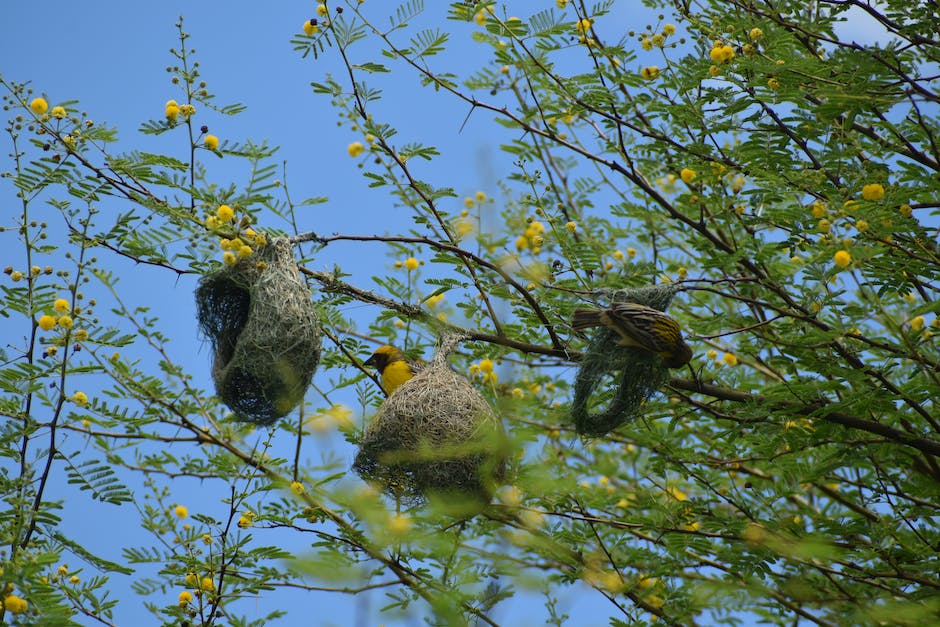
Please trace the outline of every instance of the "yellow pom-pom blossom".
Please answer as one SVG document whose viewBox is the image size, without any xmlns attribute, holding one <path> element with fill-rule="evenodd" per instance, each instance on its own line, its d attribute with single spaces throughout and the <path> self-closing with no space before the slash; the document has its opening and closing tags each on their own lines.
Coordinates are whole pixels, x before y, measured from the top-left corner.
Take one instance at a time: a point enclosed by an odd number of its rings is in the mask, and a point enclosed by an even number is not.
<svg viewBox="0 0 940 627">
<path fill-rule="evenodd" d="M 412 271 L 417 269 L 420 265 L 418 261 L 413 257 L 408 257 L 404 262 L 404 266 L 408 271 Z"/>
<path fill-rule="evenodd" d="M 192 593 L 185 591 L 180 592 L 178 599 L 178 604 L 180 607 L 184 607 L 191 603 L 193 599 Z"/>
<path fill-rule="evenodd" d="M 183 519 L 187 518 L 189 514 L 188 515 L 188 510 L 185 506 L 181 505 L 177 505 L 174 509 L 174 513 L 178 518 Z"/>
<path fill-rule="evenodd" d="M 195 106 L 191 104 L 185 104 L 179 106 L 179 113 L 186 118 L 193 116 L 196 112 Z"/>
<path fill-rule="evenodd" d="M 239 247 L 238 252 L 239 257 L 244 258 L 249 256 L 252 254 L 253 250 L 250 246 L 244 245 Z"/>
<path fill-rule="evenodd" d="M 70 304 L 66 299 L 60 298 L 54 302 L 53 309 L 54 307 L 55 311 L 61 314 L 69 313 L 70 308 Z"/>
<path fill-rule="evenodd" d="M 412 528 L 413 524 L 411 518 L 406 514 L 399 513 L 390 517 L 387 524 L 388 531 L 395 536 L 403 536 Z"/>
<path fill-rule="evenodd" d="M 297 481 L 290 482 L 290 491 L 297 495 L 301 495 L 305 493 L 305 488 L 302 483 Z"/>
<path fill-rule="evenodd" d="M 763 38 L 764 32 L 759 28 L 754 27 L 749 32 L 749 38 L 753 41 L 757 41 Z"/>
<path fill-rule="evenodd" d="M 912 214 L 912 207 L 908 204 L 903 204 L 898 209 L 900 214 L 904 217 L 910 217 Z"/>
<path fill-rule="evenodd" d="M 482 10 L 474 15 L 474 20 L 476 24 L 481 26 L 485 24 L 486 20 L 486 15 Z"/>
<path fill-rule="evenodd" d="M 171 100 L 166 103 L 165 108 L 165 116 L 168 120 L 172 122 L 176 120 L 180 112 L 180 108 L 175 100 Z"/>
<path fill-rule="evenodd" d="M 63 119 L 67 116 L 67 112 L 65 108 L 61 106 L 56 106 L 52 108 L 51 114 L 53 118 L 59 119 Z"/>
<path fill-rule="evenodd" d="M 311 21 L 313 20 L 306 20 L 303 25 L 303 30 L 306 35 L 311 36 L 318 32 L 319 32 L 319 26 Z"/>
<path fill-rule="evenodd" d="M 911 319 L 909 323 L 912 329 L 918 331 L 922 329 L 925 323 L 925 320 L 923 316 L 918 316 Z"/>
<path fill-rule="evenodd" d="M 65 329 L 70 329 L 73 327 L 74 323 L 73 319 L 67 315 L 63 315 L 58 318 L 57 322 L 59 326 Z"/>
<path fill-rule="evenodd" d="M 663 47 L 665 40 L 665 36 L 661 34 L 654 34 L 651 39 L 654 46 L 659 47 Z"/>
<path fill-rule="evenodd" d="M 628 258 L 632 259 L 636 256 L 637 252 L 635 248 L 630 247 L 626 249 L 626 253 L 628 257 Z"/>
<path fill-rule="evenodd" d="M 681 180 L 687 184 L 689 184 L 696 178 L 697 174 L 695 170 L 688 168 L 683 168 L 680 172 L 680 176 Z"/>
<path fill-rule="evenodd" d="M 224 204 L 219 206 L 216 212 L 216 216 L 223 222 L 228 222 L 234 219 L 234 210 L 229 206 Z"/>
<path fill-rule="evenodd" d="M 565 224 L 565 228 L 568 233 L 575 233 L 577 230 L 577 223 L 573 221 L 570 221 Z"/>
<path fill-rule="evenodd" d="M 516 248 L 521 251 L 529 248 L 529 239 L 524 235 L 518 237 L 515 243 Z"/>
<path fill-rule="evenodd" d="M 317 5 L 316 11 L 318 16 L 323 17 L 327 16 L 328 12 L 327 8 L 324 3 L 323 5 L 322 3 Z"/>
<path fill-rule="evenodd" d="M 731 353 L 725 353 L 722 358 L 725 364 L 729 366 L 734 366 L 738 364 L 738 359 L 735 354 Z"/>
<path fill-rule="evenodd" d="M 200 589 L 206 592 L 211 592 L 215 590 L 215 585 L 213 579 L 208 577 L 203 577 L 200 582 Z"/>
<path fill-rule="evenodd" d="M 347 149 L 349 156 L 354 158 L 359 156 L 365 151 L 365 147 L 362 143 L 357 141 L 349 144 Z"/>
<path fill-rule="evenodd" d="M 713 62 L 720 64 L 729 62 L 734 58 L 735 54 L 733 47 L 717 40 L 709 54 L 709 56 Z"/>
<path fill-rule="evenodd" d="M 676 25 L 668 23 L 663 26 L 662 32 L 664 36 L 670 36 L 676 33 Z"/>
<path fill-rule="evenodd" d="M 709 360 L 716 360 L 718 355 L 717 351 L 713 349 L 710 349 L 706 354 L 706 358 Z"/>
<path fill-rule="evenodd" d="M 775 91 L 779 89 L 780 87 L 780 83 L 778 79 L 776 78 L 770 78 L 767 83 L 768 88 Z"/>
<path fill-rule="evenodd" d="M 556 0 L 556 4 L 557 8 L 561 9 L 565 9 L 567 6 L 570 0 Z"/>
<path fill-rule="evenodd" d="M 213 151 L 217 149 L 219 145 L 219 140 L 217 136 L 209 134 L 204 137 L 204 144 L 206 148 Z"/>
<path fill-rule="evenodd" d="M 30 102 L 29 107 L 35 114 L 39 115 L 43 115 L 48 109 L 48 104 L 46 100 L 41 97 L 37 97 Z"/>
<path fill-rule="evenodd" d="M 818 200 L 814 201 L 810 207 L 811 214 L 817 219 L 822 218 L 827 214 L 827 209 L 826 204 Z"/>
<path fill-rule="evenodd" d="M 658 77 L 660 70 L 658 66 L 647 66 L 642 68 L 640 73 L 642 78 L 646 80 L 652 80 Z"/>
<path fill-rule="evenodd" d="M 834 254 L 833 259 L 834 263 L 838 266 L 842 268 L 846 267 L 850 264 L 852 260 L 851 256 L 849 252 L 845 250 L 839 250 Z"/>
<path fill-rule="evenodd" d="M 862 190 L 862 196 L 865 200 L 874 201 L 879 200 L 883 197 L 885 192 L 884 188 L 881 184 L 876 183 L 865 185 Z"/>
<path fill-rule="evenodd" d="M 88 395 L 81 391 L 77 391 L 71 396 L 71 400 L 80 407 L 84 407 L 88 402 Z"/>
<path fill-rule="evenodd" d="M 481 191 L 477 191 L 474 196 L 477 203 L 482 203 L 486 201 L 487 200 L 487 196 L 485 192 Z"/>
<path fill-rule="evenodd" d="M 222 256 L 223 262 L 226 265 L 233 265 L 237 263 L 238 257 L 233 253 L 229 251 L 225 251 Z"/>
<path fill-rule="evenodd" d="M 651 39 L 647 38 L 643 38 L 641 41 L 641 45 L 642 49 L 646 51 L 650 51 L 653 47 L 653 43 Z"/>
<path fill-rule="evenodd" d="M 49 331 L 55 327 L 57 322 L 57 318 L 53 316 L 49 315 L 44 315 L 39 318 L 38 322 L 38 326 L 45 331 Z"/>
<path fill-rule="evenodd" d="M 4 598 L 3 603 L 4 609 L 12 614 L 17 614 L 26 612 L 28 609 L 28 602 L 24 599 L 18 596 L 10 594 Z"/>
<path fill-rule="evenodd" d="M 584 34 L 588 33 L 590 31 L 592 24 L 592 20 L 586 18 L 582 19 L 575 24 L 576 29 L 579 33 Z"/>
</svg>

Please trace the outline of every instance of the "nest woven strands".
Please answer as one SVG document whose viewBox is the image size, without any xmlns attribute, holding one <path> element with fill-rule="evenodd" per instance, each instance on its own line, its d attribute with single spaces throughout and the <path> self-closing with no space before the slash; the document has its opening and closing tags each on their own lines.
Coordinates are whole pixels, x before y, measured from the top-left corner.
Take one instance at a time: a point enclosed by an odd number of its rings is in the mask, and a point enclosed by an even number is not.
<svg viewBox="0 0 940 627">
<path fill-rule="evenodd" d="M 443 344 L 431 363 L 398 388 L 385 400 L 376 416 L 366 429 L 353 468 L 365 479 L 378 482 L 392 495 L 417 502 L 432 494 L 469 497 L 474 500 L 488 501 L 504 474 L 506 447 L 502 424 L 487 402 L 468 380 L 454 372 L 446 361 L 448 348 Z"/>
<path fill-rule="evenodd" d="M 297 270 L 292 248 L 286 238 L 273 241 L 254 255 L 203 277 L 196 291 L 197 315 L 200 328 L 213 347 L 212 375 L 218 395 L 240 420 L 267 425 L 290 412 L 302 401 L 319 360 L 321 344 L 319 319 L 308 289 Z"/>
<path fill-rule="evenodd" d="M 574 396 L 571 413 L 577 432 L 582 435 L 597 436 L 603 435 L 639 417 L 644 403 L 651 397 L 668 378 L 668 371 L 657 357 L 642 351 L 618 346 L 618 333 L 606 327 L 599 327 L 594 333 L 582 360 L 574 385 Z M 610 294 L 610 302 L 630 302 L 665 311 L 674 296 L 675 288 L 667 285 L 658 285 L 650 287 L 615 291 Z M 606 376 L 612 377 L 615 387 L 595 396 L 595 391 Z M 591 409 L 604 401 L 608 403 L 605 409 L 592 414 Z"/>
</svg>

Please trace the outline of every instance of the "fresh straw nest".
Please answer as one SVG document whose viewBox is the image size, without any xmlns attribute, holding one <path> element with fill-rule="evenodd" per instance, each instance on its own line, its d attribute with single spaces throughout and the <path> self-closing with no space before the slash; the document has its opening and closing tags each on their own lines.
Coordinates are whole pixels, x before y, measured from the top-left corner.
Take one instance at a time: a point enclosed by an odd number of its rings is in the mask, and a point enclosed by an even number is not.
<svg viewBox="0 0 940 627">
<path fill-rule="evenodd" d="M 606 327 L 599 327 L 594 333 L 583 357 L 574 385 L 574 397 L 571 411 L 577 432 L 583 435 L 596 436 L 603 435 L 639 417 L 644 404 L 668 378 L 668 371 L 657 357 L 635 350 L 624 350 L 617 342 L 619 338 L 616 332 Z M 643 288 L 618 290 L 609 295 L 611 302 L 630 302 L 665 311 L 675 292 L 675 288 L 668 285 L 657 285 Z M 599 394 L 594 398 L 595 392 L 604 378 L 609 376 L 613 381 L 614 387 Z M 589 411 L 604 402 L 608 403 L 606 408 L 595 413 Z"/>
<path fill-rule="evenodd" d="M 255 254 L 202 278 L 196 291 L 197 316 L 201 331 L 210 342 L 213 350 L 212 374 L 218 395 L 240 420 L 267 425 L 290 412 L 301 402 L 318 363 L 321 345 L 319 320 L 308 289 L 298 272 L 292 249 L 287 239 L 282 238 L 273 241 Z"/>
<path fill-rule="evenodd" d="M 449 338 L 443 341 L 431 363 L 398 388 L 385 400 L 376 416 L 366 429 L 353 467 L 363 478 L 380 483 L 391 494 L 407 500 L 419 501 L 432 494 L 469 497 L 475 500 L 488 501 L 504 474 L 506 452 L 504 431 L 501 422 L 484 398 L 467 379 L 453 371 L 447 362 L 447 355 L 459 338 Z"/>
</svg>

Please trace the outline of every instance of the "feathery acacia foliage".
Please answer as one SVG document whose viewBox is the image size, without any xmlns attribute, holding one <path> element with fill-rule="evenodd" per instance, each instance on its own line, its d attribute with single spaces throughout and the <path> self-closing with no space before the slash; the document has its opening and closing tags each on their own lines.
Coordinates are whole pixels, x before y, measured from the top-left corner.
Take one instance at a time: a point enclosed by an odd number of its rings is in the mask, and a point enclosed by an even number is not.
<svg viewBox="0 0 940 627">
<path fill-rule="evenodd" d="M 354 136 L 347 152 L 362 163 L 363 184 L 385 191 L 403 217 L 397 233 L 317 233 L 298 209 L 325 199 L 296 202 L 275 179 L 274 150 L 247 140 L 204 143 L 201 114 L 238 115 L 241 105 L 219 106 L 203 87 L 182 26 L 172 68 L 185 96 L 138 130 L 145 134 L 188 133 L 189 160 L 139 151 L 111 154 L 116 130 L 86 120 L 73 101 L 55 105 L 4 76 L 9 177 L 20 210 L 4 224 L 6 248 L 17 251 L 1 285 L 8 335 L 0 366 L 3 564 L 4 616 L 45 624 L 113 623 L 117 604 L 108 581 L 127 576 L 164 624 L 260 624 L 292 611 L 282 607 L 253 622 L 245 607 L 280 587 L 355 593 L 384 588 L 390 609 L 412 611 L 434 624 L 499 624 L 501 609 L 535 589 L 545 623 L 584 624 L 558 610 L 558 595 L 575 586 L 614 624 L 926 624 L 940 620 L 938 501 L 940 442 L 938 318 L 940 160 L 936 64 L 940 54 L 936 6 L 906 2 L 646 2 L 664 15 L 646 28 L 613 19 L 614 2 L 560 1 L 524 16 L 512 4 L 453 2 L 446 13 L 411 0 L 392 10 L 379 3 L 328 5 L 290 41 L 322 75 L 311 87 L 328 98 Z M 291 237 L 323 326 L 323 354 L 307 405 L 262 434 L 237 421 L 174 355 L 171 328 L 129 297 L 114 268 L 130 260 L 191 284 L 220 263 L 235 263 L 273 236 Z M 352 477 L 340 456 L 310 462 L 300 444 L 312 425 L 333 424 L 354 444 L 363 430 L 333 398 L 348 397 L 369 417 L 381 401 L 361 362 L 375 340 L 424 354 L 445 329 L 469 338 L 451 364 L 468 373 L 503 420 L 513 447 L 510 480 L 487 510 L 458 520 L 439 502 L 404 510 Z M 678 289 L 670 309 L 695 353 L 689 372 L 674 371 L 634 421 L 595 439 L 580 439 L 571 421 L 572 376 L 589 339 L 570 329 L 571 312 L 612 291 L 665 282 Z M 425 165 L 446 157 L 416 132 L 397 132 L 407 114 L 384 106 L 382 82 L 407 77 L 453 106 L 455 125 L 493 119 L 515 166 L 499 180 L 499 192 L 459 199 L 455 181 L 425 175 Z M 119 564 L 100 547 L 78 544 L 60 524 L 64 502 L 48 488 L 61 479 L 99 508 L 135 508 L 150 543 L 124 548 Z M 339 245 L 386 252 L 400 267 L 367 278 L 345 275 Z M 250 180 L 227 186 L 208 177 L 204 162 L 218 157 L 247 160 Z M 180 479 L 200 479 L 205 511 L 176 504 L 170 486 Z M 877 42 L 859 43 L 839 26 L 849 17 L 879 31 Z M 474 40 L 473 60 L 449 54 L 457 37 Z M 366 304 L 369 322 L 350 318 L 350 303 Z M 80 562 L 89 570 L 80 576 L 63 564 Z"/>
</svg>

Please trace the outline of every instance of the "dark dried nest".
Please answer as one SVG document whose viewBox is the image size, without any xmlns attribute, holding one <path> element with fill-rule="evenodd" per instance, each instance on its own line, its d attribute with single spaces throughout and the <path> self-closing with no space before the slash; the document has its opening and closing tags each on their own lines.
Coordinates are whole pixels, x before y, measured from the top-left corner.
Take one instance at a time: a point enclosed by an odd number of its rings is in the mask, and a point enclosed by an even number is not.
<svg viewBox="0 0 940 627">
<path fill-rule="evenodd" d="M 218 395 L 240 420 L 266 425 L 289 413 L 301 402 L 318 363 L 321 345 L 319 320 L 307 286 L 299 275 L 291 246 L 286 239 L 277 239 L 253 255 L 202 278 L 196 291 L 197 315 L 201 331 L 210 342 L 213 350 L 212 374 Z"/>
<path fill-rule="evenodd" d="M 468 380 L 454 372 L 445 359 L 455 340 L 443 342 L 431 363 L 390 395 L 366 429 L 353 468 L 365 479 L 379 483 L 390 493 L 407 501 L 419 502 L 429 495 L 459 496 L 487 502 L 504 475 L 506 448 L 502 424 L 487 402 Z"/>
<path fill-rule="evenodd" d="M 574 385 L 574 398 L 571 411 L 577 432 L 583 435 L 596 436 L 603 435 L 639 417 L 644 404 L 662 385 L 668 378 L 668 371 L 657 357 L 637 350 L 625 349 L 617 344 L 618 336 L 616 332 L 606 327 L 599 327 L 594 333 L 582 360 Z M 675 292 L 675 287 L 668 285 L 658 285 L 650 287 L 615 291 L 610 294 L 610 302 L 630 302 L 665 311 Z M 613 379 L 612 387 L 595 395 L 595 391 L 603 380 L 608 377 Z M 607 407 L 592 414 L 591 410 L 606 402 Z"/>
</svg>

